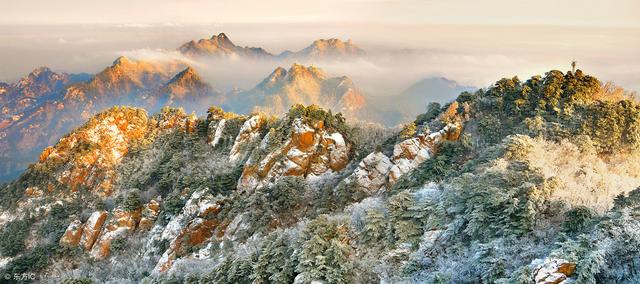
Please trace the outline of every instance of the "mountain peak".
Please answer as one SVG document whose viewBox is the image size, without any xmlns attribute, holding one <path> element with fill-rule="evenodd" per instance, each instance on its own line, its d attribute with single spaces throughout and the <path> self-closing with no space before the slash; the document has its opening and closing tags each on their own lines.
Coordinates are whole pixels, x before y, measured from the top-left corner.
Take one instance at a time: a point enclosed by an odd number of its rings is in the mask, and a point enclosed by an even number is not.
<svg viewBox="0 0 640 284">
<path fill-rule="evenodd" d="M 129 65 L 133 63 L 133 61 L 127 57 L 125 56 L 119 56 L 113 63 L 112 65 L 116 66 L 119 65 Z"/>
<path fill-rule="evenodd" d="M 266 84 L 270 86 L 285 79 L 287 75 L 287 70 L 281 67 L 277 67 L 264 81 L 264 84 Z"/>
<path fill-rule="evenodd" d="M 223 48 L 227 48 L 231 49 L 236 48 L 236 45 L 229 39 L 225 33 L 220 33 L 217 35 L 213 35 L 209 41 L 215 46 Z"/>
<path fill-rule="evenodd" d="M 228 38 L 225 33 L 220 33 L 217 35 L 213 35 L 211 39 L 217 39 L 215 38 L 224 39 L 228 39 Z"/>
<path fill-rule="evenodd" d="M 311 78 L 324 79 L 327 77 L 322 70 L 316 67 L 312 66 L 307 67 L 303 65 L 297 63 L 293 63 L 288 72 L 289 80 L 293 80 L 310 77 Z"/>
<path fill-rule="evenodd" d="M 202 81 L 199 75 L 196 70 L 189 66 L 189 67 L 180 72 L 169 81 L 168 85 L 173 84 L 179 84 L 181 85 L 187 83 L 200 82 Z"/>
<path fill-rule="evenodd" d="M 359 56 L 364 54 L 364 51 L 358 47 L 353 43 L 351 39 L 347 40 L 346 42 L 336 38 L 332 38 L 328 39 L 319 39 L 314 41 L 311 45 L 297 53 L 298 56 L 313 57 L 338 56 L 338 57 Z"/>
<path fill-rule="evenodd" d="M 41 66 L 33 70 L 30 74 L 30 76 L 38 77 L 42 75 L 42 74 L 53 73 L 49 68 L 45 66 Z"/>
</svg>

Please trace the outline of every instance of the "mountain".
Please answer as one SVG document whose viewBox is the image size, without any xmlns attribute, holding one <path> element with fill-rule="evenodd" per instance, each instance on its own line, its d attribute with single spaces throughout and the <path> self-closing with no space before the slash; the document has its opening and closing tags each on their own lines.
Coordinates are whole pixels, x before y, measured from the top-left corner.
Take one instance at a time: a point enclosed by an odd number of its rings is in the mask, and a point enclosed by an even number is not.
<svg viewBox="0 0 640 284">
<path fill-rule="evenodd" d="M 210 55 L 219 56 L 237 56 L 258 59 L 271 58 L 273 55 L 265 51 L 264 49 L 256 47 L 246 47 L 236 46 L 223 32 L 217 35 L 213 35 L 210 39 L 201 39 L 197 41 L 191 41 L 180 46 L 178 50 L 185 55 L 194 56 Z"/>
<path fill-rule="evenodd" d="M 2 275 L 34 273 L 48 278 L 33 280 L 60 283 L 268 283 L 369 283 L 386 282 L 419 283 L 604 283 L 633 282 L 638 269 L 632 260 L 640 257 L 640 239 L 636 237 L 640 221 L 640 174 L 632 169 L 640 167 L 640 104 L 628 98 L 615 99 L 595 77 L 582 73 L 553 70 L 521 82 L 517 77 L 501 79 L 487 89 L 462 93 L 450 104 L 433 107 L 400 130 L 356 124 L 317 106 L 294 105 L 281 118 L 259 113 L 244 117 L 212 106 L 202 119 L 170 107 L 150 116 L 140 108 L 116 107 L 101 112 L 42 152 L 39 160 L 17 179 L 0 188 L 0 250 Z M 291 71 L 280 70 L 262 86 L 267 89 L 289 78 Z M 320 73 L 304 67 L 305 76 L 318 77 Z"/>
<path fill-rule="evenodd" d="M 23 170 L 30 163 L 36 160 L 39 154 L 45 147 L 53 144 L 66 133 L 103 109 L 118 105 L 129 105 L 141 107 L 151 111 L 156 111 L 165 106 L 182 106 L 188 111 L 205 112 L 209 104 L 220 103 L 224 96 L 202 81 L 192 68 L 186 68 L 180 63 L 158 63 L 134 60 L 121 56 L 109 66 L 86 81 L 77 81 L 87 76 L 59 74 L 53 72 L 47 68 L 39 68 L 27 76 L 11 86 L 3 98 L 7 98 L 7 102 L 3 104 L 0 132 L 0 156 L 4 160 L 0 167 L 0 180 L 7 180 Z"/>
<path fill-rule="evenodd" d="M 357 89 L 352 80 L 345 76 L 329 78 L 321 69 L 312 66 L 308 67 L 295 63 L 287 70 L 281 67 L 276 68 L 273 72 L 253 89 L 239 93 L 231 98 L 229 103 L 225 105 L 227 109 L 242 113 L 249 113 L 253 110 L 273 114 L 283 114 L 292 106 L 296 104 L 310 105 L 315 104 L 336 112 L 341 112 L 348 116 L 357 116 L 365 109 L 366 99 Z"/>
<path fill-rule="evenodd" d="M 179 47 L 178 51 L 188 56 L 206 56 L 229 57 L 238 57 L 254 59 L 295 60 L 324 59 L 343 59 L 359 57 L 365 55 L 365 51 L 358 47 L 349 40 L 345 42 L 335 38 L 329 39 L 320 39 L 315 41 L 307 47 L 297 52 L 285 51 L 277 55 L 274 55 L 259 47 L 243 47 L 235 45 L 224 32 L 217 35 L 213 35 L 210 39 L 202 39 L 188 42 Z"/>
<path fill-rule="evenodd" d="M 414 84 L 398 95 L 397 99 L 406 104 L 405 106 L 410 107 L 409 103 L 415 104 L 418 103 L 425 105 L 431 102 L 443 104 L 450 102 L 456 99 L 459 94 L 463 92 L 472 92 L 476 90 L 474 87 L 462 85 L 452 80 L 442 77 L 434 77 L 430 78 L 426 78 Z M 419 113 L 424 109 L 422 108 L 418 110 L 411 110 L 415 113 Z"/>
<path fill-rule="evenodd" d="M 383 121 L 390 125 L 395 125 L 407 121 L 426 110 L 429 103 L 436 103 L 443 105 L 452 101 L 462 92 L 473 92 L 476 88 L 459 84 L 455 81 L 442 77 L 432 77 L 423 79 L 409 87 L 399 94 L 385 97 L 370 97 L 369 100 L 371 105 L 377 109 L 377 112 L 384 116 Z"/>
<path fill-rule="evenodd" d="M 285 58 L 304 59 L 341 59 L 359 57 L 365 55 L 365 51 L 355 45 L 351 40 L 345 42 L 335 38 L 329 39 L 320 39 L 315 41 L 309 46 L 297 52 L 287 52 L 282 53 L 278 56 Z"/>
</svg>

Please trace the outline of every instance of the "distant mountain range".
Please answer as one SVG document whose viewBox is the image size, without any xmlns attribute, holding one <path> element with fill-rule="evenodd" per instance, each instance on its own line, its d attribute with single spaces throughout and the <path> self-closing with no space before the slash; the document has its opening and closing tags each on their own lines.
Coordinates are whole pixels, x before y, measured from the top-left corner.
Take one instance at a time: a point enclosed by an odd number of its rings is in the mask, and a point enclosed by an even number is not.
<svg viewBox="0 0 640 284">
<path fill-rule="evenodd" d="M 289 51 L 285 51 L 279 54 L 273 54 L 260 47 L 244 47 L 235 45 L 224 32 L 217 35 L 213 35 L 210 39 L 201 39 L 197 41 L 191 41 L 184 44 L 178 48 L 180 52 L 188 56 L 218 56 L 239 57 L 255 59 L 296 59 L 300 60 L 305 59 L 330 59 L 354 57 L 358 57 L 365 54 L 364 50 L 353 44 L 351 40 L 345 41 L 336 38 L 328 39 L 320 39 L 315 41 L 307 47 L 296 52 Z"/>
<path fill-rule="evenodd" d="M 380 116 L 379 119 L 390 125 L 398 124 L 415 118 L 416 115 L 425 112 L 429 103 L 438 103 L 443 105 L 454 100 L 461 92 L 471 92 L 476 90 L 477 88 L 460 84 L 455 81 L 442 77 L 429 77 L 419 81 L 397 95 L 381 97 L 369 97 L 370 104 L 375 106 Z"/>
<path fill-rule="evenodd" d="M 401 123 L 424 111 L 428 102 L 433 101 L 444 103 L 453 99 L 460 92 L 473 89 L 443 78 L 424 79 L 397 96 L 387 97 L 371 97 L 364 95 L 348 76 L 331 77 L 317 67 L 292 64 L 289 69 L 278 67 L 267 77 L 250 90 L 236 90 L 226 93 L 219 91 L 203 80 L 196 70 L 182 61 L 162 62 L 135 60 L 125 57 L 119 57 L 109 66 L 95 75 L 56 73 L 45 67 L 38 68 L 14 84 L 0 83 L 0 181 L 14 177 L 35 160 L 44 148 L 55 143 L 66 133 L 83 123 L 93 115 L 109 107 L 120 105 L 140 107 L 150 112 L 157 112 L 164 106 L 181 107 L 187 112 L 203 113 L 211 106 L 222 106 L 225 110 L 245 114 L 256 112 L 280 115 L 296 104 L 310 105 L 315 104 L 354 120 L 369 121 L 390 125 Z M 315 41 L 312 45 L 297 52 L 289 52 L 279 55 L 273 55 L 260 48 L 235 46 L 224 33 L 207 40 L 193 41 L 180 46 L 180 51 L 190 56 L 210 55 L 223 56 L 244 56 L 252 58 L 337 58 L 363 55 L 364 51 L 351 43 L 335 39 Z"/>
<path fill-rule="evenodd" d="M 165 106 L 178 106 L 190 111 L 204 112 L 209 105 L 219 103 L 216 99 L 222 96 L 201 80 L 194 70 L 177 63 L 163 64 L 131 60 L 125 57 L 119 57 L 113 64 L 92 77 L 85 75 L 58 74 L 45 67 L 39 68 L 14 84 L 3 84 L 0 100 L 2 111 L 0 118 L 0 156 L 3 161 L 0 165 L 0 180 L 16 175 L 30 163 L 34 162 L 38 154 L 44 147 L 54 144 L 64 134 L 76 127 L 101 110 L 117 105 L 133 105 L 145 108 L 149 111 L 156 111 Z"/>
</svg>

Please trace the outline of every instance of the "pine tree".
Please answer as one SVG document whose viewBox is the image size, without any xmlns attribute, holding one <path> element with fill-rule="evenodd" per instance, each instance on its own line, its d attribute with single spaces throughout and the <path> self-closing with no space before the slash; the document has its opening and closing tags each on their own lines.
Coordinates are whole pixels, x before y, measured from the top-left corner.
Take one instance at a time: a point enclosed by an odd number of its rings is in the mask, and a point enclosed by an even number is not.
<svg viewBox="0 0 640 284">
<path fill-rule="evenodd" d="M 381 210 L 374 209 L 367 211 L 365 218 L 365 223 L 362 234 L 362 241 L 365 243 L 370 243 L 377 244 L 385 236 L 386 230 L 387 225 L 384 214 Z"/>
</svg>

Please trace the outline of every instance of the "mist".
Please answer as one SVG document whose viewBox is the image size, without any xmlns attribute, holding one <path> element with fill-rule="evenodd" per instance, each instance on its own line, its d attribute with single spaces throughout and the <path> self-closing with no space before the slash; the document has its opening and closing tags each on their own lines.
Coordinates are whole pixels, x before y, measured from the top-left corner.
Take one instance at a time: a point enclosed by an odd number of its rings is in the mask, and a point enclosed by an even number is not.
<svg viewBox="0 0 640 284">
<path fill-rule="evenodd" d="M 350 39 L 368 53 L 365 57 L 347 61 L 320 61 L 298 62 L 322 68 L 329 76 L 349 76 L 365 94 L 372 96 L 385 96 L 398 94 L 415 82 L 428 77 L 445 77 L 464 85 L 483 87 L 490 85 L 496 78 L 518 76 L 522 79 L 554 69 L 569 70 L 571 61 L 576 60 L 580 69 L 605 81 L 613 81 L 624 88 L 636 91 L 640 90 L 640 73 L 633 72 L 640 69 L 640 28 L 607 28 L 524 26 L 517 27 L 438 25 L 386 25 L 329 23 L 283 24 L 231 24 L 185 25 L 167 23 L 154 25 L 98 25 L 0 26 L 0 82 L 14 82 L 39 66 L 48 66 L 58 72 L 78 73 L 82 72 L 95 73 L 110 65 L 117 56 L 124 55 L 134 58 L 152 60 L 183 60 L 197 69 L 205 80 L 221 92 L 236 88 L 251 89 L 279 66 L 287 68 L 294 62 L 269 60 L 258 61 L 235 58 L 192 60 L 174 51 L 184 42 L 208 37 L 224 31 L 236 45 L 262 47 L 274 54 L 287 50 L 297 51 L 322 38 Z"/>
</svg>

